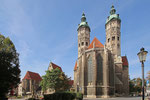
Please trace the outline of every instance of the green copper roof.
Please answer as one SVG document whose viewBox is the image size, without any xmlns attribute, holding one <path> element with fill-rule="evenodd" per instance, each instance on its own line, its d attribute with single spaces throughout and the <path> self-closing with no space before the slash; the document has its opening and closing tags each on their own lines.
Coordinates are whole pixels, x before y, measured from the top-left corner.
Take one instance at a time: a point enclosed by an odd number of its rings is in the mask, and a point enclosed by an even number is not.
<svg viewBox="0 0 150 100">
<path fill-rule="evenodd" d="M 90 28 L 87 21 L 86 20 L 85 14 L 83 13 L 82 15 L 81 22 L 78 26 L 78 30 L 81 26 L 85 26 L 88 27 L 90 30 Z"/>
<path fill-rule="evenodd" d="M 109 15 L 106 21 L 106 25 L 110 20 L 115 19 L 119 19 L 120 20 L 119 14 L 116 14 L 116 11 L 113 5 L 112 6 L 110 12 L 110 17 Z"/>
</svg>

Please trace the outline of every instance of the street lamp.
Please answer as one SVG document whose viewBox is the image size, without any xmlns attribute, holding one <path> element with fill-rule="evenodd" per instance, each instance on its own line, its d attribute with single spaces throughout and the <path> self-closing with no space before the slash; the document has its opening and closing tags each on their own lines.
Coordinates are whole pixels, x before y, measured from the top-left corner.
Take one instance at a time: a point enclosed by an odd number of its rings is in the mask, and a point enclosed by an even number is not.
<svg viewBox="0 0 150 100">
<path fill-rule="evenodd" d="M 146 60 L 146 56 L 148 52 L 143 49 L 145 48 L 141 48 L 139 53 L 137 54 L 142 65 L 142 100 L 144 100 L 144 63 Z"/>
</svg>

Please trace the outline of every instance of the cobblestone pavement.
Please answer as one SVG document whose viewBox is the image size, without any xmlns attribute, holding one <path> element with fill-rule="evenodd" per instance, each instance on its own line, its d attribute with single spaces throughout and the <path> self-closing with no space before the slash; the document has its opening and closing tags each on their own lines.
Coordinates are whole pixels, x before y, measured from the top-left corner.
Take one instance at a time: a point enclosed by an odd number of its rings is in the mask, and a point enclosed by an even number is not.
<svg viewBox="0 0 150 100">
<path fill-rule="evenodd" d="M 84 98 L 83 100 L 141 100 L 142 98 L 141 97 L 118 97 L 118 98 L 108 98 L 108 99 L 104 99 L 104 98 L 96 98 L 96 99 L 93 99 L 91 98 L 91 99 L 88 98 Z M 25 99 L 8 99 L 8 100 L 25 100 Z M 145 100 L 148 100 L 147 98 L 149 97 L 146 97 Z M 150 99 L 149 100 L 150 100 Z"/>
<path fill-rule="evenodd" d="M 141 100 L 141 97 L 118 97 L 114 98 L 109 98 L 107 99 L 101 98 L 92 99 L 86 98 L 82 100 Z M 147 100 L 146 98 L 145 100 Z"/>
<path fill-rule="evenodd" d="M 24 99 L 7 99 L 10 100 L 26 100 Z"/>
</svg>

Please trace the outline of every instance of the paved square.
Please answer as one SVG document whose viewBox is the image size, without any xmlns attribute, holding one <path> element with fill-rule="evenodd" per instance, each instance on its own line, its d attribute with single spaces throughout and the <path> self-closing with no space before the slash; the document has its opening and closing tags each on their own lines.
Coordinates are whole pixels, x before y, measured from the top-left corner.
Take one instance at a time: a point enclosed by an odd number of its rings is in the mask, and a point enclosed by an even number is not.
<svg viewBox="0 0 150 100">
<path fill-rule="evenodd" d="M 108 99 L 102 98 L 98 98 L 94 99 L 90 98 L 92 99 L 86 98 L 82 100 L 141 100 L 141 97 L 119 97 L 117 98 L 106 98 Z M 145 100 L 146 100 L 146 99 L 145 98 Z"/>
</svg>

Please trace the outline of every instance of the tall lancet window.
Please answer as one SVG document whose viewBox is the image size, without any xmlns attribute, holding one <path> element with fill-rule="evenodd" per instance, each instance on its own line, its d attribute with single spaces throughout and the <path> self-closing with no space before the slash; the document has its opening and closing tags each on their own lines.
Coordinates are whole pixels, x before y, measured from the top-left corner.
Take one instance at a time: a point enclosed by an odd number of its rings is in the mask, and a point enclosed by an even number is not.
<svg viewBox="0 0 150 100">
<path fill-rule="evenodd" d="M 99 55 L 98 53 L 97 58 L 97 84 L 99 85 L 103 85 L 103 59 L 100 53 Z"/>
<path fill-rule="evenodd" d="M 93 72 L 93 68 L 92 64 L 93 66 L 92 57 L 90 55 L 87 62 L 88 68 L 88 84 L 91 85 L 92 83 Z"/>
</svg>

